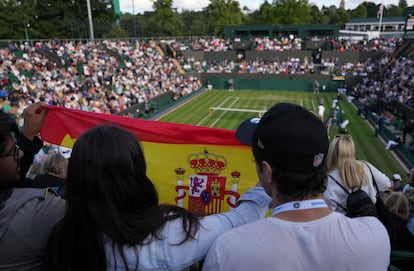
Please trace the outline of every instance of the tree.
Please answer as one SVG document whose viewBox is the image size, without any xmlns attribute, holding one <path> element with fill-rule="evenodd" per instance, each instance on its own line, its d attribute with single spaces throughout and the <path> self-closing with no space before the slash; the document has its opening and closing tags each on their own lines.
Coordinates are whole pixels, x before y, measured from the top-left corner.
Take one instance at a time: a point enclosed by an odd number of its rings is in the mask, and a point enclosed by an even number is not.
<svg viewBox="0 0 414 271">
<path fill-rule="evenodd" d="M 329 18 L 323 14 L 324 13 L 320 10 L 319 10 L 318 6 L 314 5 L 312 7 L 311 5 L 311 10 L 312 24 L 328 24 L 329 20 Z"/>
<path fill-rule="evenodd" d="M 127 32 L 123 30 L 121 26 L 117 24 L 113 23 L 110 27 L 108 32 L 103 34 L 102 38 L 126 38 L 129 36 Z"/>
<path fill-rule="evenodd" d="M 234 0 L 210 0 L 210 3 L 205 9 L 208 15 L 208 20 L 210 25 L 214 27 L 215 31 L 214 35 L 220 36 L 224 36 L 224 27 L 230 25 L 239 25 L 243 24 L 245 17 L 243 13 L 240 8 L 239 2 Z"/>
<path fill-rule="evenodd" d="M 128 37 L 133 37 L 134 35 L 134 16 L 136 16 L 135 19 L 136 21 L 138 15 L 132 15 L 132 14 L 128 12 L 129 13 L 122 14 L 120 18 L 120 26 L 124 32 L 125 32 Z M 135 23 L 135 27 L 137 27 L 136 22 Z"/>
<path fill-rule="evenodd" d="M 32 5 L 28 5 L 28 3 L 23 2 L 15 0 L 0 0 L 0 23 L 2 27 L 0 27 L 0 39 L 22 39 L 30 38 L 29 32 L 30 24 L 30 20 L 34 13 Z"/>
<path fill-rule="evenodd" d="M 256 25 L 268 24 L 272 24 L 273 19 L 274 15 L 274 9 L 272 5 L 266 0 L 260 5 L 259 9 L 253 11 L 246 15 L 245 20 L 245 24 Z"/>
<path fill-rule="evenodd" d="M 385 11 L 385 8 L 384 11 L 383 16 L 392 17 L 402 17 L 404 13 L 405 8 L 402 8 L 398 6 L 394 5 L 388 5 Z"/>
<path fill-rule="evenodd" d="M 178 36 L 182 34 L 183 22 L 181 18 L 178 14 L 176 10 L 173 10 L 172 6 L 173 4 L 173 0 L 156 0 L 153 2 L 153 6 L 154 12 L 152 17 L 151 15 L 150 21 L 155 31 L 155 35 L 160 36 Z"/>
<path fill-rule="evenodd" d="M 402 8 L 404 11 L 408 6 L 407 1 L 405 0 L 399 0 L 398 7 Z"/>
<path fill-rule="evenodd" d="M 331 18 L 330 24 L 339 24 L 340 26 L 344 26 L 345 24 L 345 23 L 349 22 L 351 17 L 350 17 L 349 13 L 345 10 L 346 9 L 340 8 L 335 13 Z"/>
<path fill-rule="evenodd" d="M 274 0 L 273 4 L 275 8 L 274 17 L 276 23 L 283 24 L 308 24 L 312 22 L 311 9 L 309 5 L 307 0 Z"/>
<path fill-rule="evenodd" d="M 275 7 L 266 1 L 260 6 L 259 12 L 260 11 L 261 18 L 261 22 L 264 24 L 271 24 L 275 23 Z"/>
<path fill-rule="evenodd" d="M 363 4 L 359 4 L 355 9 L 350 11 L 351 18 L 367 18 L 367 9 Z"/>
<path fill-rule="evenodd" d="M 86 1 L 82 0 L 6 0 L 0 0 L 0 23 L 2 23 L 2 29 L 0 29 L 0 38 L 8 38 L 23 39 L 26 35 L 33 39 L 50 39 L 55 37 L 60 38 L 88 38 L 88 17 L 86 5 Z M 91 2 L 93 20 L 97 27 L 96 36 L 98 37 L 108 30 L 109 27 L 114 21 L 115 16 L 111 0 L 90 0 Z"/>
<path fill-rule="evenodd" d="M 154 26 L 152 24 L 152 19 L 154 12 L 152 11 L 148 11 L 141 15 L 141 14 L 136 15 L 136 19 L 137 35 L 139 37 L 150 37 L 155 36 Z M 132 27 L 132 23 L 131 21 L 131 25 Z"/>
<path fill-rule="evenodd" d="M 366 1 L 361 4 L 364 5 L 366 7 L 367 11 L 367 18 L 376 18 L 379 9 L 379 5 L 372 2 L 366 2 Z M 384 13 L 385 15 L 385 11 L 384 9 Z"/>
<path fill-rule="evenodd" d="M 183 10 L 181 14 L 181 15 L 184 25 L 182 32 L 183 36 L 195 36 L 208 35 L 213 33 L 209 33 L 208 22 L 207 15 L 205 11 L 197 12 L 198 11 Z"/>
</svg>

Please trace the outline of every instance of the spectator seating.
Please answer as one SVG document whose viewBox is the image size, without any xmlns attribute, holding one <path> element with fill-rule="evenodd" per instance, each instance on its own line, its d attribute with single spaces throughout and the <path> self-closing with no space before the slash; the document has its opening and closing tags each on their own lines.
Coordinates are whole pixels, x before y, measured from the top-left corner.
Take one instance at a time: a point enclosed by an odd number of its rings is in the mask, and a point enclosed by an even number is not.
<svg viewBox="0 0 414 271">
<path fill-rule="evenodd" d="M 391 254 L 390 265 L 397 268 L 401 271 L 409 271 L 413 270 L 414 264 L 414 252 L 410 251 L 398 250 L 394 251 L 392 251 Z"/>
</svg>

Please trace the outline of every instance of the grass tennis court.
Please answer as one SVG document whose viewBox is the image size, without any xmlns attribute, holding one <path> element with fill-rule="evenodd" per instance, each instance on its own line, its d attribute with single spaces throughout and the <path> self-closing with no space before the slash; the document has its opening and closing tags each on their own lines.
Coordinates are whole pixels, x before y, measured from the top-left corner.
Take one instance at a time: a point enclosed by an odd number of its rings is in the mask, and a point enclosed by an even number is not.
<svg viewBox="0 0 414 271">
<path fill-rule="evenodd" d="M 310 92 L 272 91 L 263 91 L 245 90 L 230 92 L 226 90 L 212 90 L 204 92 L 197 97 L 175 108 L 171 111 L 158 119 L 164 121 L 181 123 L 234 130 L 244 120 L 249 117 L 260 117 L 261 111 L 265 111 L 273 105 L 277 103 L 286 102 L 298 104 L 305 107 L 316 114 L 320 100 L 323 98 L 326 110 L 325 113 L 325 118 L 330 114 L 332 102 L 337 93 L 321 93 L 317 95 Z M 341 107 L 345 114 L 344 118 L 350 121 L 347 130 L 351 134 L 356 145 L 357 158 L 368 161 L 390 176 L 394 173 L 398 173 L 402 176 L 405 176 L 408 170 L 402 165 L 391 152 L 384 149 L 384 143 L 375 136 L 372 128 L 358 115 L 354 106 L 345 100 L 340 103 Z M 331 139 L 340 129 L 336 126 L 332 126 L 330 133 Z"/>
<path fill-rule="evenodd" d="M 230 92 L 223 90 L 206 91 L 200 96 L 189 102 L 183 105 L 178 107 L 173 111 L 162 117 L 158 120 L 219 128 L 232 129 L 236 129 L 240 122 L 249 117 L 255 116 L 259 117 L 260 113 L 247 112 L 251 110 L 260 111 L 265 111 L 277 103 L 286 102 L 298 104 L 307 108 L 311 111 L 316 112 L 320 99 L 323 98 L 326 104 L 331 104 L 334 94 L 330 93 L 315 95 L 310 93 L 281 91 L 249 91 L 245 90 L 241 91 Z M 230 110 L 208 110 L 212 107 L 228 108 Z M 231 111 L 232 109 L 241 109 L 241 111 Z M 246 112 L 242 112 L 244 109 Z"/>
</svg>

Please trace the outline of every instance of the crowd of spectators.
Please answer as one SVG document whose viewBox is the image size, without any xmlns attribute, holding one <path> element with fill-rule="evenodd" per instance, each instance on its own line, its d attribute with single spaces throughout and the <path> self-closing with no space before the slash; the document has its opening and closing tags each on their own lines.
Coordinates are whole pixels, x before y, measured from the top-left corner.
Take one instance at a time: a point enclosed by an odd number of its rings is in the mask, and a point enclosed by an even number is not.
<svg viewBox="0 0 414 271">
<path fill-rule="evenodd" d="M 407 54 L 404 56 L 394 56 L 390 54 L 386 54 L 382 57 L 373 61 L 374 73 L 375 76 L 364 77 L 362 81 L 353 87 L 348 94 L 348 99 L 355 100 L 358 104 L 362 105 L 360 110 L 363 116 L 374 122 L 378 130 L 378 135 L 382 136 L 387 143 L 386 149 L 399 149 L 403 151 L 404 155 L 414 155 L 414 95 L 413 91 L 414 87 L 414 56 Z M 395 145 L 397 148 L 392 148 L 391 144 Z M 385 127 L 387 132 L 383 133 Z M 411 160 L 411 158 L 406 159 Z"/>
<path fill-rule="evenodd" d="M 382 38 L 366 39 L 358 40 L 350 38 L 336 39 L 331 39 L 330 42 L 333 50 L 342 51 L 379 51 L 383 52 L 392 53 L 398 45 L 401 42 L 402 38 L 391 37 L 387 38 Z"/>
<path fill-rule="evenodd" d="M 70 108 L 109 114 L 117 113 L 137 103 L 143 103 L 170 90 L 180 96 L 187 95 L 201 88 L 201 83 L 196 77 L 183 75 L 180 71 L 180 66 L 175 63 L 174 59 L 163 55 L 155 40 L 133 43 L 125 41 L 107 41 L 80 43 L 52 41 L 43 43 L 36 43 L 32 46 L 28 44 L 11 44 L 8 48 L 0 49 L 0 107 L 3 111 L 20 115 L 28 105 L 40 101 L 59 106 Z M 385 54 L 382 58 L 375 60 L 369 59 L 363 63 L 341 63 L 338 58 L 322 59 L 320 66 L 316 67 L 312 60 L 307 58 L 301 59 L 289 57 L 285 60 L 273 59 L 235 62 L 226 60 L 221 61 L 197 63 L 190 59 L 182 63 L 184 70 L 212 73 L 228 73 L 232 72 L 245 73 L 291 74 L 300 74 L 317 72 L 326 73 L 340 73 L 358 75 L 378 74 L 377 77 L 366 76 L 363 81 L 355 86 L 350 94 L 364 103 L 376 104 L 379 98 L 386 102 L 396 101 L 414 107 L 413 90 L 414 57 L 401 57 L 395 58 L 390 54 Z M 394 202 L 387 205 L 387 199 L 394 195 L 404 198 L 406 207 L 404 212 L 395 213 L 400 224 L 413 240 L 414 218 L 412 214 L 413 204 L 402 191 L 395 194 L 388 193 L 383 202 L 393 212 Z M 203 42 L 202 50 L 223 50 L 231 44 L 226 41 L 216 40 L 207 40 Z M 56 53 L 61 62 L 54 62 L 38 51 L 46 48 Z M 275 44 L 266 40 L 259 42 L 255 41 L 256 50 L 267 50 Z M 396 186 L 384 186 L 384 189 L 397 190 Z M 46 168 L 48 162 L 44 161 L 41 168 L 47 173 Z M 342 136 L 335 140 L 351 139 L 350 137 Z M 391 245 L 395 248 L 398 244 L 391 239 Z M 63 179 L 65 174 L 54 177 Z M 48 176 L 46 180 L 57 180 Z M 389 181 L 384 174 L 385 184 Z M 60 188 L 61 182 L 54 188 Z M 411 182 L 407 182 L 410 190 Z M 411 241 L 409 249 L 413 249 Z M 377 48 L 381 47 L 379 42 Z"/>
<path fill-rule="evenodd" d="M 360 61 L 352 62 L 341 62 L 338 57 L 328 58 L 322 58 L 320 64 L 315 64 L 311 58 L 305 57 L 301 59 L 293 57 L 288 57 L 285 59 L 280 59 L 277 57 L 265 58 L 257 58 L 253 60 L 247 60 L 235 61 L 229 60 L 199 61 L 192 57 L 185 58 L 183 57 L 179 57 L 181 65 L 186 72 L 207 73 L 230 73 L 234 72 L 238 73 L 267 74 L 300 74 L 319 73 L 327 75 L 335 74 L 338 75 L 344 75 L 365 76 L 374 71 L 376 63 L 369 59 L 364 62 Z"/>
<path fill-rule="evenodd" d="M 395 59 L 390 55 L 387 54 L 377 61 L 373 61 L 373 67 L 379 67 L 374 71 L 378 71 L 378 76 L 374 77 L 365 77 L 361 83 L 357 84 L 354 88 L 354 94 L 358 97 L 364 97 L 365 99 L 374 98 L 374 99 L 383 98 L 386 102 L 397 101 L 406 104 L 411 107 L 413 107 L 414 103 L 412 90 L 414 86 L 413 78 L 414 72 L 414 57 L 399 57 Z"/>
<path fill-rule="evenodd" d="M 238 57 L 237 61 L 219 59 L 212 61 L 203 60 L 202 62 L 192 57 L 184 58 L 181 53 L 190 50 L 217 51 L 224 51 L 233 50 L 232 45 L 228 40 L 218 39 L 207 40 L 202 38 L 198 40 L 169 41 L 168 43 L 179 53 L 178 58 L 182 67 L 186 72 L 207 73 L 248 73 L 271 74 L 304 74 L 318 72 L 325 74 L 351 75 L 365 76 L 373 72 L 374 68 L 377 63 L 370 59 L 366 61 L 346 62 L 341 62 L 338 57 L 330 58 L 322 58 L 320 65 L 313 62 L 312 58 L 306 58 L 301 59 L 293 57 L 289 57 L 285 59 L 273 58 L 257 58 L 253 60 L 246 60 L 242 57 Z M 345 39 L 325 39 L 332 49 L 339 51 L 379 51 L 387 53 L 392 53 L 400 42 L 400 38 L 385 38 L 368 40 L 364 39 L 360 40 L 349 38 Z M 302 50 L 303 46 L 301 39 L 291 34 L 287 36 L 281 36 L 271 39 L 268 37 L 259 37 L 252 39 L 252 50 L 259 51 L 295 51 Z M 312 37 L 311 40 L 319 40 L 322 38 Z"/>
<path fill-rule="evenodd" d="M 279 34 L 272 38 L 268 36 L 254 37 L 249 40 L 251 43 L 251 50 L 260 51 L 299 51 L 304 50 L 306 41 L 324 41 L 325 47 L 321 49 L 340 51 L 380 51 L 389 53 L 393 52 L 397 45 L 401 42 L 402 38 L 396 37 L 365 39 L 367 38 L 356 39 L 351 37 L 334 38 L 328 37 L 319 37 L 313 36 L 306 39 L 302 39 L 296 35 L 289 33 L 283 34 L 285 35 Z M 180 39 L 168 40 L 164 41 L 174 48 L 177 52 L 193 51 L 220 52 L 234 50 L 232 41 L 228 39 L 199 37 L 181 38 Z M 245 42 L 247 41 L 239 37 L 235 37 L 234 42 Z"/>
<path fill-rule="evenodd" d="M 1 100 L 0 107 L 9 112 L 20 114 L 27 105 L 37 101 L 43 101 L 52 105 L 103 113 L 112 114 L 119 112 L 134 104 L 148 101 L 152 98 L 165 92 L 172 91 L 180 96 L 184 96 L 200 88 L 202 83 L 194 77 L 186 77 L 180 73 L 172 58 L 164 56 L 161 51 L 157 49 L 157 42 L 152 40 L 133 43 L 125 41 L 111 41 L 107 40 L 102 42 L 75 43 L 71 41 L 63 42 L 54 41 L 46 42 L 37 42 L 32 47 L 29 43 L 11 44 L 6 48 L 0 49 L 0 92 Z M 57 64 L 38 51 L 47 49 L 57 54 L 61 62 Z"/>
<path fill-rule="evenodd" d="M 115 41 L 108 40 L 96 42 L 52 41 L 19 44 L 11 43 L 8 47 L 0 48 L 0 108 L 17 115 L 21 114 L 24 107 L 36 101 L 42 101 L 54 105 L 102 113 L 115 114 L 137 103 L 147 103 L 151 99 L 170 90 L 178 96 L 184 96 L 197 90 L 203 85 L 195 76 L 184 75 L 181 69 L 185 72 L 202 73 L 234 73 L 283 74 L 304 74 L 318 72 L 325 74 L 348 74 L 364 76 L 374 72 L 377 65 L 389 67 L 379 80 L 367 79 L 355 89 L 359 96 L 375 98 L 379 89 L 387 99 L 396 99 L 409 105 L 413 104 L 411 92 L 412 59 L 392 59 L 388 54 L 380 60 L 351 63 L 343 63 L 337 58 L 321 58 L 321 65 L 315 65 L 312 58 L 300 58 L 290 57 L 283 59 L 276 58 L 233 61 L 229 60 L 199 61 L 191 57 L 185 58 L 177 53 L 177 59 L 181 65 L 177 65 L 176 59 L 164 54 L 158 45 L 162 42 L 170 45 L 178 52 L 199 50 L 220 52 L 233 50 L 231 41 L 218 38 L 196 38 L 165 40 Z M 343 39 L 339 40 L 329 39 L 334 50 L 392 51 L 399 42 L 399 39 L 388 39 L 358 40 Z M 273 39 L 266 37 L 257 37 L 252 40 L 252 50 L 266 51 L 301 50 L 302 40 L 292 34 L 284 36 L 278 36 Z M 40 51 L 45 48 L 56 54 L 60 62 L 53 62 Z M 312 37 L 313 41 L 321 38 Z M 391 61 L 396 64 L 390 66 Z"/>
</svg>

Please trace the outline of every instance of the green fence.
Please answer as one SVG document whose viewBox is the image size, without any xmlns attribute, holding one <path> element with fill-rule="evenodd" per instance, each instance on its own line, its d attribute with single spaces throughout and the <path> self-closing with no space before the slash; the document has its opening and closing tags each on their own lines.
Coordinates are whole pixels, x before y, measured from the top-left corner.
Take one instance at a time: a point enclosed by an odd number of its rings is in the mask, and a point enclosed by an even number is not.
<svg viewBox="0 0 414 271">
<path fill-rule="evenodd" d="M 301 91 L 314 91 L 314 80 L 299 80 L 292 77 L 290 79 L 286 76 L 289 79 L 268 79 L 260 78 L 262 79 L 233 78 L 234 86 L 235 90 L 278 90 Z M 344 81 L 337 81 L 328 80 L 324 81 L 320 81 L 320 92 L 336 92 L 339 87 L 344 84 Z M 214 89 L 227 89 L 228 87 L 227 78 L 215 77 L 206 77 L 206 81 L 210 81 Z"/>
</svg>

